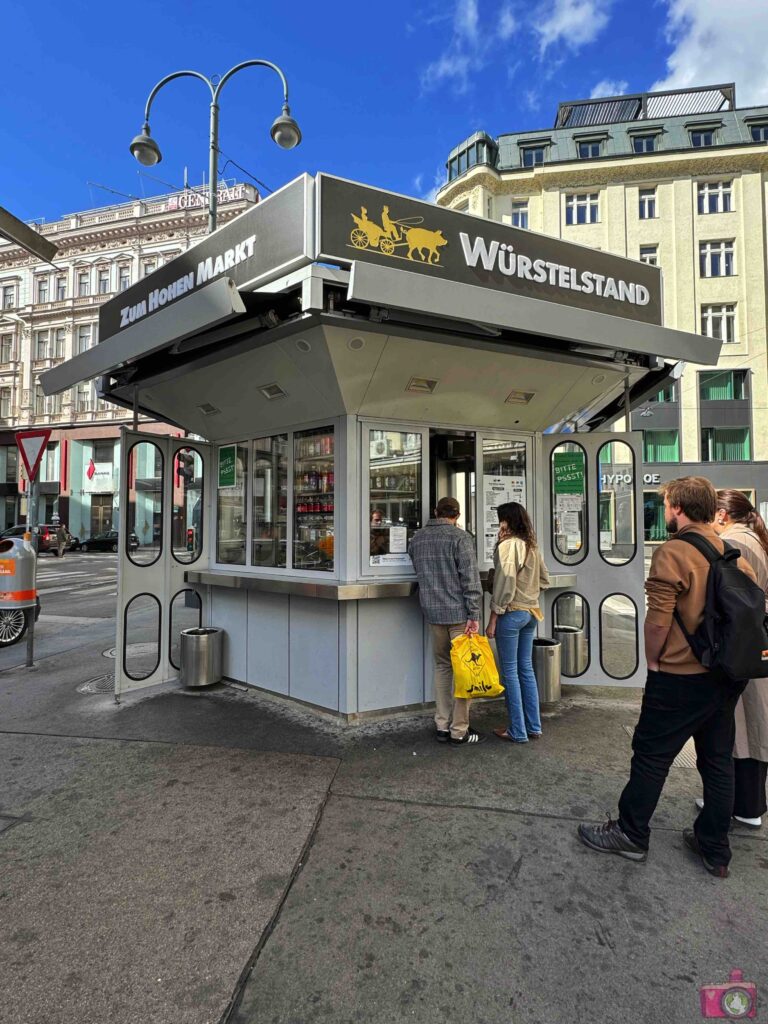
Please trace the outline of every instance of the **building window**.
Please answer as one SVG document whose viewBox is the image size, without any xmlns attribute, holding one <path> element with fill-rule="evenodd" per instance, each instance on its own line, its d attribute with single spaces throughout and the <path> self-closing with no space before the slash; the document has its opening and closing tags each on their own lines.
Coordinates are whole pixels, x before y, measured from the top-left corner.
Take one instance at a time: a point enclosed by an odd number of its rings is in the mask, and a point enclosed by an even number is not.
<svg viewBox="0 0 768 1024">
<path fill-rule="evenodd" d="M 91 384 L 86 382 L 77 385 L 75 393 L 75 404 L 77 412 L 82 412 L 89 411 L 91 406 Z"/>
<path fill-rule="evenodd" d="M 655 219 L 657 215 L 656 210 L 656 188 L 639 189 L 639 215 L 640 219 Z"/>
<path fill-rule="evenodd" d="M 528 229 L 529 225 L 528 210 L 528 202 L 512 202 L 511 211 L 511 225 L 518 228 Z"/>
<path fill-rule="evenodd" d="M 107 294 L 110 290 L 110 273 L 108 269 L 100 269 L 98 272 L 98 294 Z"/>
<path fill-rule="evenodd" d="M 700 264 L 700 275 L 707 278 L 714 277 L 731 276 L 735 275 L 734 258 L 734 241 L 715 241 L 713 242 L 703 242 L 699 244 Z"/>
<path fill-rule="evenodd" d="M 131 282 L 130 275 L 130 268 L 126 266 L 120 266 L 118 272 L 118 287 L 120 292 L 124 291 L 129 287 Z"/>
<path fill-rule="evenodd" d="M 67 296 L 67 278 L 62 276 L 56 278 L 56 300 L 61 301 L 65 300 Z"/>
<path fill-rule="evenodd" d="M 701 332 L 705 336 L 718 339 L 725 343 L 735 343 L 736 339 L 736 309 L 735 304 L 702 305 Z"/>
<path fill-rule="evenodd" d="M 747 375 L 747 370 L 718 370 L 699 373 L 699 395 L 700 401 L 746 400 L 748 396 Z"/>
<path fill-rule="evenodd" d="M 49 281 L 47 277 L 38 278 L 37 285 L 37 303 L 47 303 L 49 299 Z"/>
<path fill-rule="evenodd" d="M 673 381 L 666 385 L 654 396 L 649 401 L 653 403 L 667 403 L 677 401 L 676 390 L 676 385 Z"/>
<path fill-rule="evenodd" d="M 545 148 L 542 146 L 521 147 L 521 162 L 523 167 L 533 167 L 544 163 Z"/>
<path fill-rule="evenodd" d="M 753 125 L 750 127 L 751 137 L 754 142 L 764 142 L 768 141 L 768 123 L 766 124 Z"/>
<path fill-rule="evenodd" d="M 578 154 L 579 158 L 584 159 L 596 158 L 602 155 L 602 142 L 599 140 L 583 141 L 578 143 Z"/>
<path fill-rule="evenodd" d="M 42 386 L 37 380 L 34 386 L 34 416 L 43 416 L 46 412 L 46 408 L 45 397 Z"/>
<path fill-rule="evenodd" d="M 701 462 L 742 462 L 749 461 L 751 457 L 750 432 L 748 427 L 735 428 L 703 427 L 701 433 Z"/>
<path fill-rule="evenodd" d="M 90 295 L 90 271 L 83 271 L 78 274 L 78 297 L 86 297 Z"/>
<path fill-rule="evenodd" d="M 9 419 L 12 414 L 12 391 L 11 387 L 2 387 L 0 390 L 0 418 L 5 419 Z"/>
<path fill-rule="evenodd" d="M 34 358 L 37 360 L 43 360 L 49 358 L 49 330 L 35 332 Z"/>
<path fill-rule="evenodd" d="M 707 130 L 694 130 L 690 132 L 690 140 L 693 148 L 702 148 L 714 146 L 714 130 L 709 129 Z"/>
<path fill-rule="evenodd" d="M 656 143 L 657 138 L 656 134 L 648 134 L 644 135 L 632 135 L 632 145 L 634 153 L 638 154 L 656 151 L 657 146 Z"/>
<path fill-rule="evenodd" d="M 639 253 L 639 260 L 651 266 L 658 266 L 658 245 L 647 245 L 643 246 L 640 246 Z"/>
<path fill-rule="evenodd" d="M 11 285 L 12 286 L 4 286 L 2 290 L 2 309 L 10 309 L 14 308 L 16 304 L 15 299 L 15 286 Z"/>
<path fill-rule="evenodd" d="M 80 325 L 77 330 L 77 338 L 75 355 L 80 354 L 86 351 L 91 347 L 92 331 L 91 325 Z"/>
<path fill-rule="evenodd" d="M 6 334 L 0 335 L 0 363 L 10 363 L 13 359 L 13 346 L 14 336 L 11 332 Z"/>
<path fill-rule="evenodd" d="M 674 462 L 679 462 L 679 432 L 676 428 L 667 430 L 643 430 L 643 458 L 645 463 Z"/>
<path fill-rule="evenodd" d="M 156 261 L 145 261 L 142 266 L 142 276 L 145 277 L 154 272 L 156 268 Z"/>
<path fill-rule="evenodd" d="M 698 214 L 710 214 L 732 212 L 732 181 L 723 181 L 721 182 L 703 182 L 698 184 Z"/>
<path fill-rule="evenodd" d="M 105 463 L 114 464 L 114 457 L 115 441 L 111 440 L 97 441 L 93 442 L 93 461 L 98 464 Z"/>
<path fill-rule="evenodd" d="M 64 328 L 59 328 L 55 330 L 55 348 L 54 352 L 55 358 L 60 359 L 65 358 L 65 345 L 66 333 Z"/>
<path fill-rule="evenodd" d="M 570 195 L 566 197 L 566 224 L 569 225 L 597 223 L 599 218 L 599 193 Z"/>
</svg>

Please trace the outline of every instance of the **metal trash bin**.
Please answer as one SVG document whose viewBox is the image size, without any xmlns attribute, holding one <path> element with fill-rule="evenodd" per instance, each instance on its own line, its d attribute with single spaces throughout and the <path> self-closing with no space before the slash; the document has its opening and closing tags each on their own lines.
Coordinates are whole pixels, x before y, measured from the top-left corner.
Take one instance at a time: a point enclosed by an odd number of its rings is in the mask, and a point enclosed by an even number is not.
<svg viewBox="0 0 768 1024">
<path fill-rule="evenodd" d="M 222 677 L 223 630 L 219 628 L 202 627 L 182 630 L 180 634 L 180 679 L 183 686 L 190 687 L 202 687 L 211 685 L 220 681 Z"/>
<path fill-rule="evenodd" d="M 573 626 L 558 624 L 553 631 L 556 640 L 562 644 L 561 669 L 564 675 L 571 677 L 580 676 L 586 669 L 588 662 L 588 649 L 586 633 L 583 629 Z"/>
<path fill-rule="evenodd" d="M 533 666 L 538 688 L 540 703 L 545 704 L 552 703 L 559 700 L 561 695 L 561 645 L 559 641 L 549 638 L 535 638 L 533 646 Z"/>
<path fill-rule="evenodd" d="M 36 552 L 31 542 L 21 537 L 0 539 L 0 647 L 8 646 L 17 642 L 24 636 L 32 618 L 36 621 L 39 614 L 39 600 L 36 587 Z"/>
</svg>

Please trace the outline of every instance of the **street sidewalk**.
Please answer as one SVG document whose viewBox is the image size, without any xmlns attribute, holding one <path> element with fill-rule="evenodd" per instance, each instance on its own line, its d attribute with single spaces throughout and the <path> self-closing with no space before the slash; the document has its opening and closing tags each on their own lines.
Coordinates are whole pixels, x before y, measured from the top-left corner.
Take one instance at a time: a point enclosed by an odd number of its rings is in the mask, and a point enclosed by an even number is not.
<svg viewBox="0 0 768 1024">
<path fill-rule="evenodd" d="M 673 768 L 657 815 L 650 859 L 644 866 L 590 853 L 575 840 L 576 821 L 612 813 L 627 771 L 639 692 L 568 689 L 562 703 L 544 716 L 544 740 L 519 747 L 490 739 L 478 747 L 451 748 L 434 743 L 428 714 L 350 726 L 266 695 L 223 686 L 199 694 L 164 687 L 115 704 L 110 694 L 78 693 L 78 685 L 110 670 L 99 644 L 42 661 L 36 670 L 0 673 L 0 700 L 0 936 L 0 1021 L 10 1024 L 329 1024 L 417 1022 L 647 1022 L 700 1020 L 698 986 L 725 982 L 735 966 L 765 994 L 768 986 L 768 846 L 762 834 L 735 832 L 732 878 L 713 880 L 682 846 L 682 829 L 691 824 L 699 777 L 693 768 Z M 485 733 L 504 719 L 499 702 L 476 709 L 472 722 Z"/>
</svg>

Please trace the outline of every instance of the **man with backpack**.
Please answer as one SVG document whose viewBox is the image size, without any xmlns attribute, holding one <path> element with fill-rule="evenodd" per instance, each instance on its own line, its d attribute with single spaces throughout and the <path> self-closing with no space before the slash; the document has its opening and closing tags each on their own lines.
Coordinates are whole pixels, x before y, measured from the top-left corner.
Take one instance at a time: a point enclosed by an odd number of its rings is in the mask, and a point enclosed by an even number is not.
<svg viewBox="0 0 768 1024">
<path fill-rule="evenodd" d="M 711 525 L 717 509 L 715 488 L 705 477 L 683 477 L 663 485 L 666 526 L 671 538 L 655 550 L 646 586 L 645 654 L 649 671 L 640 716 L 634 735 L 630 779 L 619 800 L 619 819 L 600 825 L 580 824 L 578 838 L 591 849 L 639 861 L 646 861 L 650 834 L 649 824 L 673 761 L 690 737 L 694 737 L 705 802 L 691 830 L 683 832 L 684 842 L 714 877 L 727 877 L 731 853 L 728 839 L 734 796 L 733 744 L 735 707 L 748 678 L 767 673 L 759 667 L 763 655 L 768 660 L 764 621 L 764 597 L 747 562 L 721 541 Z"/>
</svg>

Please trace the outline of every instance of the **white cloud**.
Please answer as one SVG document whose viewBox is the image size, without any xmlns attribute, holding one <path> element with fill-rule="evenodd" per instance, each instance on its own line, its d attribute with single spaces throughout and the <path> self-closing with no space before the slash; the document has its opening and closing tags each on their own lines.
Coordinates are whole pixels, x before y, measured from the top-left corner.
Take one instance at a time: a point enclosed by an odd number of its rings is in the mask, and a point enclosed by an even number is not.
<svg viewBox="0 0 768 1024">
<path fill-rule="evenodd" d="M 540 53 L 542 57 L 550 46 L 561 42 L 570 49 L 575 51 L 595 40 L 608 23 L 610 10 L 613 0 L 545 0 L 537 10 L 533 28 L 539 37 Z"/>
<path fill-rule="evenodd" d="M 738 106 L 744 106 L 768 103 L 768 66 L 765 55 L 768 32 L 768 4 L 763 0 L 730 0 L 726 5 L 709 0 L 666 0 L 668 11 L 666 34 L 672 50 L 667 60 L 667 76 L 653 84 L 652 89 L 686 88 L 701 85 L 735 82 Z"/>
<path fill-rule="evenodd" d="M 477 39 L 479 17 L 477 0 L 457 0 L 454 15 L 454 28 L 458 38 L 473 41 Z"/>
<path fill-rule="evenodd" d="M 619 80 L 603 79 L 595 85 L 590 95 L 590 98 L 596 98 L 623 95 L 628 87 L 628 82 L 624 80 Z"/>
<path fill-rule="evenodd" d="M 433 176 L 433 182 L 432 187 L 422 194 L 421 198 L 429 202 L 435 203 L 437 192 L 446 184 L 447 178 L 445 166 L 438 166 L 435 170 Z M 416 179 L 419 180 L 419 187 L 417 191 L 421 190 L 423 175 L 419 174 Z"/>
<path fill-rule="evenodd" d="M 497 34 L 501 42 L 507 42 L 517 30 L 518 25 L 510 5 L 505 3 L 499 14 Z"/>
</svg>

